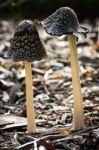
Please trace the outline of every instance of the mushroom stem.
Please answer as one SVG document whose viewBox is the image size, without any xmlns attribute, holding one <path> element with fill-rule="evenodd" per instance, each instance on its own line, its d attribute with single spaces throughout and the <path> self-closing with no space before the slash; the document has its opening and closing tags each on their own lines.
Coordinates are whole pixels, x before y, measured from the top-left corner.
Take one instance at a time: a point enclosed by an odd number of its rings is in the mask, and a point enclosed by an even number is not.
<svg viewBox="0 0 99 150">
<path fill-rule="evenodd" d="M 36 131 L 35 115 L 34 107 L 33 96 L 32 83 L 32 79 L 31 66 L 31 62 L 29 62 L 25 61 L 24 64 L 25 62 L 25 66 L 26 80 L 26 100 L 27 114 L 27 130 L 29 133 L 33 133 L 31 132 L 35 133 Z"/>
<path fill-rule="evenodd" d="M 85 128 L 84 122 L 83 109 L 83 100 L 81 92 L 80 80 L 79 73 L 78 64 L 77 51 L 76 40 L 75 36 L 71 35 L 68 35 L 69 44 L 70 48 L 71 63 L 72 77 L 73 90 L 74 94 L 74 107 L 73 122 L 73 129 L 76 130 L 82 129 Z"/>
</svg>

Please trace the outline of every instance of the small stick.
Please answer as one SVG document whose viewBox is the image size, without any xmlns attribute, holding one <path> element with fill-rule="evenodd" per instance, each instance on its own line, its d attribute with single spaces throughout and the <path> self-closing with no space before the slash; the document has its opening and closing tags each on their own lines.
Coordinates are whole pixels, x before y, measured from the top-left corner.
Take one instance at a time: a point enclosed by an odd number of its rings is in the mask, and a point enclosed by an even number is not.
<svg viewBox="0 0 99 150">
<path fill-rule="evenodd" d="M 82 129 L 85 128 L 84 122 L 83 111 L 83 100 L 81 92 L 80 79 L 79 75 L 78 64 L 77 51 L 76 40 L 75 36 L 71 35 L 68 35 L 68 37 L 70 48 L 71 63 L 72 77 L 73 90 L 74 94 L 74 107 L 73 122 L 73 129 L 76 130 Z"/>
<path fill-rule="evenodd" d="M 33 133 L 31 132 L 35 133 L 36 131 L 35 115 L 34 107 L 33 96 L 32 83 L 32 79 L 31 66 L 31 62 L 29 62 L 25 61 L 24 64 L 25 62 L 25 66 L 26 80 L 26 100 L 27 114 L 27 130 L 29 133 Z"/>
</svg>

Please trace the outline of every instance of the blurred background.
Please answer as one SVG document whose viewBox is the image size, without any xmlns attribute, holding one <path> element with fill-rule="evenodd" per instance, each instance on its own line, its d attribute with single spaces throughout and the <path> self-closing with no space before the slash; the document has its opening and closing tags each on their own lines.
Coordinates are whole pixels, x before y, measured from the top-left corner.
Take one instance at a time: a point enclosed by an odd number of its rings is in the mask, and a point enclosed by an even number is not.
<svg viewBox="0 0 99 150">
<path fill-rule="evenodd" d="M 42 18 L 46 17 L 52 13 L 57 9 L 60 7 L 64 6 L 68 6 L 72 8 L 77 14 L 80 20 L 83 20 L 84 18 L 95 19 L 98 17 L 99 13 L 99 0 L 0 0 L 0 17 L 3 18 L 16 18 L 14 19 L 19 20 L 23 18 L 27 19 L 31 18 L 32 19 L 38 18 Z"/>
</svg>

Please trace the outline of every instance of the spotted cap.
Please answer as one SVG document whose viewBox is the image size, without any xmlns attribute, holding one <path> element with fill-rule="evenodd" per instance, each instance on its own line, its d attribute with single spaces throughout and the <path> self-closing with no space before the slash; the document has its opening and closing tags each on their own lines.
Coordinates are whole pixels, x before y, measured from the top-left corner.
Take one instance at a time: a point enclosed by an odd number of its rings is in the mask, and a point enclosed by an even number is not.
<svg viewBox="0 0 99 150">
<path fill-rule="evenodd" d="M 63 7 L 61 8 L 60 8 L 54 13 L 46 19 L 41 22 L 41 24 L 48 34 L 54 35 L 55 36 L 59 36 L 67 34 L 68 36 L 68 34 L 72 34 L 76 36 L 77 36 L 82 33 L 82 34 L 87 35 L 85 34 L 89 31 L 85 28 L 83 27 L 80 27 L 76 13 L 70 8 L 68 7 Z"/>
<path fill-rule="evenodd" d="M 40 60 L 46 57 L 46 52 L 43 44 L 40 38 L 37 30 L 33 22 L 28 20 L 25 20 L 21 22 L 17 27 L 15 31 L 14 35 L 12 39 L 11 45 L 7 53 L 7 57 L 11 58 L 15 61 L 30 61 L 28 62 L 36 61 Z"/>
</svg>

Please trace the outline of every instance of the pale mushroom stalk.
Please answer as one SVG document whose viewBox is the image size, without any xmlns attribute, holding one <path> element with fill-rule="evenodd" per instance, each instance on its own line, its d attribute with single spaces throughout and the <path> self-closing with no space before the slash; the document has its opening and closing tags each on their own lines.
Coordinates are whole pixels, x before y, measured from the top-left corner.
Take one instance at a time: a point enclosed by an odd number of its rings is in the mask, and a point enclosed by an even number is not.
<svg viewBox="0 0 99 150">
<path fill-rule="evenodd" d="M 37 30 L 35 24 L 34 26 L 34 22 L 27 20 L 25 20 L 18 24 L 18 25 L 13 36 L 12 40 L 11 45 L 7 53 L 8 57 L 11 58 L 16 62 L 23 61 L 25 65 L 26 81 L 26 95 L 27 119 L 27 131 L 30 133 L 35 133 L 36 131 L 35 113 L 34 106 L 33 96 L 32 81 L 31 63 L 31 62 L 38 61 L 39 61 L 45 58 L 46 56 L 46 51 L 42 42 L 40 38 Z"/>
<path fill-rule="evenodd" d="M 74 106 L 73 121 L 73 127 L 74 131 L 75 129 L 77 130 L 82 129 L 86 126 L 84 124 L 83 109 L 83 100 L 81 92 L 80 80 L 79 73 L 78 65 L 77 50 L 76 41 L 76 37 L 72 35 L 68 35 L 69 44 L 70 48 L 70 53 L 71 65 L 72 77 L 72 81 L 74 96 Z"/>
<path fill-rule="evenodd" d="M 83 110 L 83 101 L 81 93 L 80 81 L 78 68 L 77 51 L 75 35 L 76 36 L 78 37 L 79 34 L 87 35 L 85 34 L 89 31 L 85 28 L 80 26 L 78 20 L 76 13 L 70 8 L 68 7 L 62 7 L 57 10 L 51 15 L 47 18 L 41 22 L 41 24 L 47 33 L 54 36 L 58 36 L 67 35 L 69 40 L 70 46 L 71 64 L 72 75 L 72 79 L 74 95 L 74 106 L 73 123 L 73 128 L 74 130 L 78 130 L 83 128 L 85 127 L 84 123 Z"/>
<path fill-rule="evenodd" d="M 31 62 L 29 62 L 25 61 L 24 64 L 25 64 L 25 68 L 26 80 L 26 104 L 27 110 L 26 108 L 27 112 L 27 129 L 29 133 L 33 132 L 34 134 L 36 132 L 36 128 L 35 115 L 34 104 L 33 97 L 32 82 L 33 84 L 32 79 L 31 66 Z"/>
</svg>

